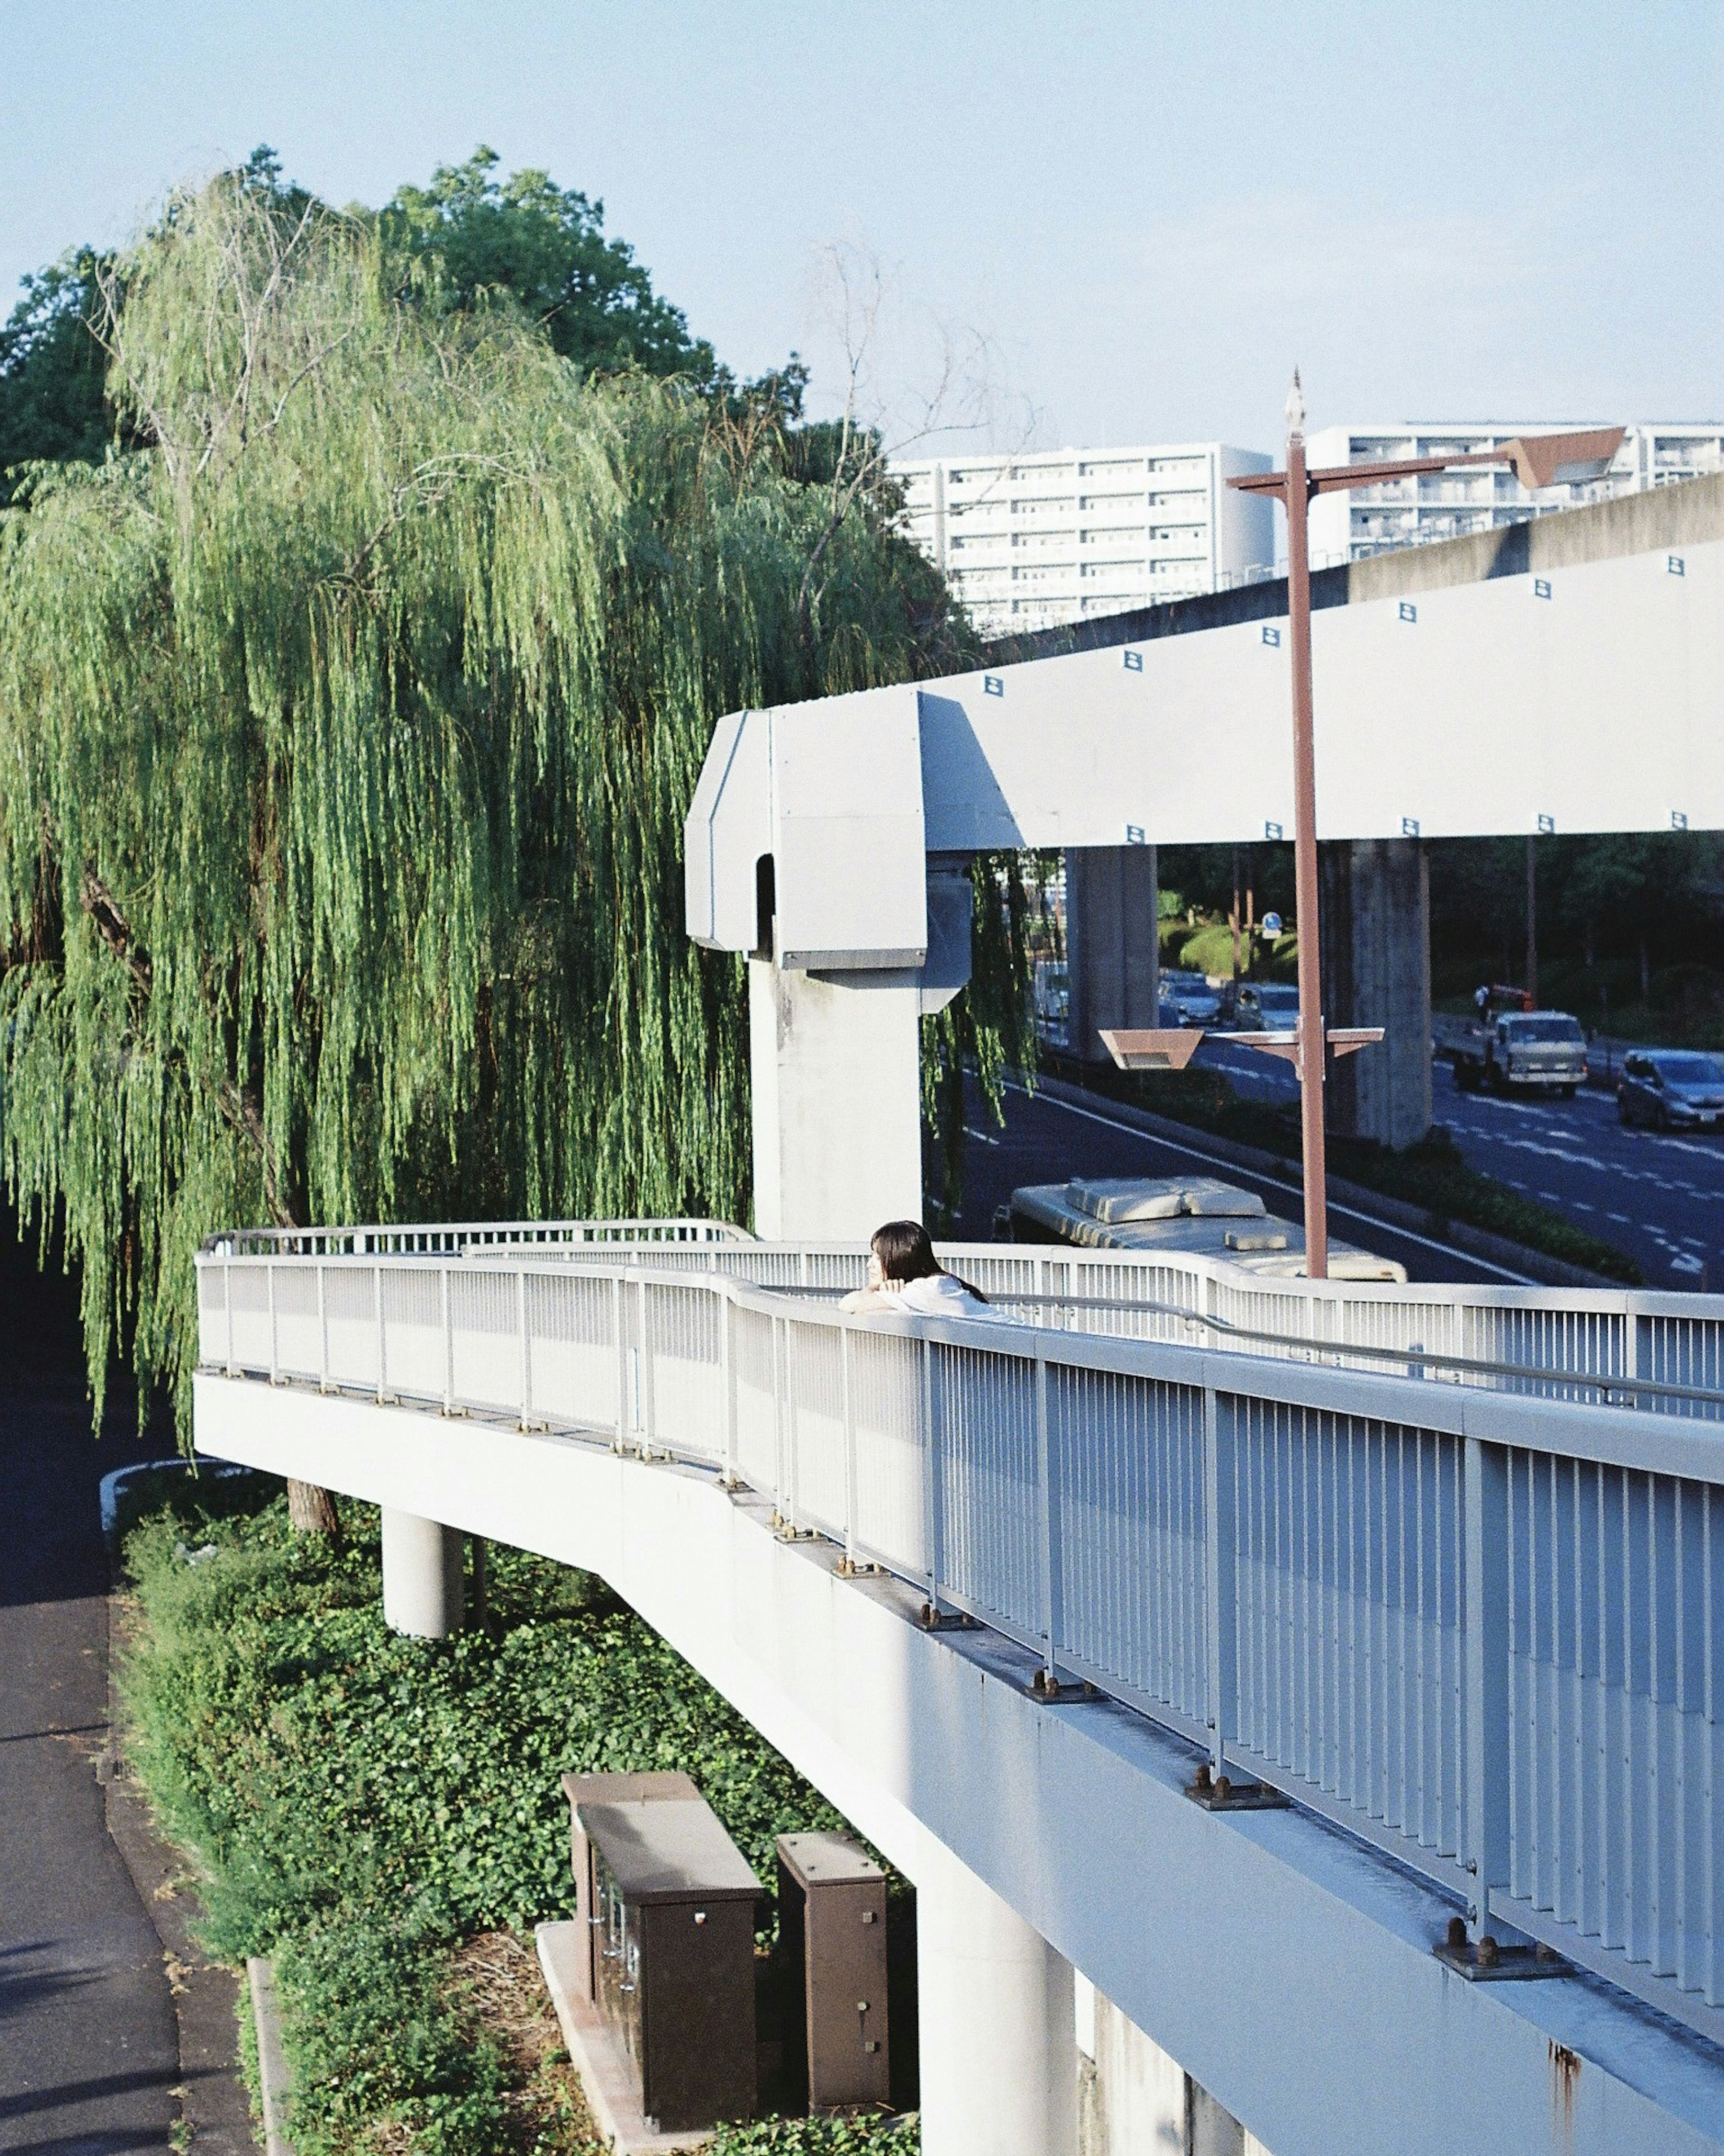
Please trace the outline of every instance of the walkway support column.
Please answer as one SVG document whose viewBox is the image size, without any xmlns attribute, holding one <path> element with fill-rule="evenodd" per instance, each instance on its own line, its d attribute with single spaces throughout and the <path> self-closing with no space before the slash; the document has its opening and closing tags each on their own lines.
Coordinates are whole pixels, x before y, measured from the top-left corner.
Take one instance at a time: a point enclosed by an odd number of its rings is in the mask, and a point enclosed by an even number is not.
<svg viewBox="0 0 1724 2156">
<path fill-rule="evenodd" d="M 1331 1063 L 1326 1089 L 1328 1127 L 1337 1134 L 1368 1138 L 1398 1150 L 1424 1138 L 1432 1121 L 1430 984 L 1428 863 L 1421 839 L 1336 841 L 1322 848 L 1321 927 L 1326 1011 L 1330 1025 L 1383 1026 L 1383 1042 Z"/>
<path fill-rule="evenodd" d="M 1070 1052 L 1083 1061 L 1106 1063 L 1110 1058 L 1098 1035 L 1102 1029 L 1154 1028 L 1159 1021 L 1157 850 L 1151 844 L 1067 849 L 1065 858 Z"/>
<path fill-rule="evenodd" d="M 917 1876 L 916 1895 L 921 2131 L 925 2156 L 1076 2156 L 1078 2073 L 1072 1967 L 957 1859 L 942 1852 Z"/>
<path fill-rule="evenodd" d="M 464 1602 L 464 1536 L 458 1531 L 431 1520 L 385 1507 L 381 1514 L 384 1614 L 387 1624 L 397 1632 L 423 1638 L 444 1638 L 461 1629 Z"/>
<path fill-rule="evenodd" d="M 818 972 L 780 968 L 774 960 L 754 957 L 749 963 L 755 1231 L 767 1240 L 865 1240 L 885 1219 L 922 1217 L 919 1050 L 920 972 L 908 970 Z"/>
</svg>

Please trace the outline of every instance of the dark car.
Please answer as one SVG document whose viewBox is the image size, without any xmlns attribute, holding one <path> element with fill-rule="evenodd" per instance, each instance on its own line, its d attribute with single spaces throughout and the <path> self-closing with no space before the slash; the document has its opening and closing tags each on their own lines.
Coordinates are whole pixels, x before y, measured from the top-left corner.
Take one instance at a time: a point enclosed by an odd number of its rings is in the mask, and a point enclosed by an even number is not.
<svg viewBox="0 0 1724 2156">
<path fill-rule="evenodd" d="M 1714 1127 L 1724 1119 L 1724 1061 L 1715 1056 L 1691 1051 L 1634 1051 L 1624 1057 L 1618 1091 L 1619 1115 L 1623 1124 L 1640 1123 L 1662 1129 Z"/>
</svg>

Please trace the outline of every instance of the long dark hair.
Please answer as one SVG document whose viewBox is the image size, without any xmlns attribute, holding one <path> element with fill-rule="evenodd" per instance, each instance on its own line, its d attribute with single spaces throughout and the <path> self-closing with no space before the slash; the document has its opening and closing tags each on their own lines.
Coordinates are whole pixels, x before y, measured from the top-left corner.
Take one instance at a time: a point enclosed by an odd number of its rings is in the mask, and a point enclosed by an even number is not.
<svg viewBox="0 0 1724 2156">
<path fill-rule="evenodd" d="M 900 1219 L 884 1223 L 873 1235 L 870 1245 L 879 1263 L 884 1281 L 902 1284 L 921 1278 L 947 1275 L 947 1270 L 937 1260 L 926 1229 L 919 1221 Z M 985 1303 L 988 1299 L 972 1284 L 954 1276 L 947 1276 L 958 1280 L 958 1285 L 978 1301 Z"/>
</svg>

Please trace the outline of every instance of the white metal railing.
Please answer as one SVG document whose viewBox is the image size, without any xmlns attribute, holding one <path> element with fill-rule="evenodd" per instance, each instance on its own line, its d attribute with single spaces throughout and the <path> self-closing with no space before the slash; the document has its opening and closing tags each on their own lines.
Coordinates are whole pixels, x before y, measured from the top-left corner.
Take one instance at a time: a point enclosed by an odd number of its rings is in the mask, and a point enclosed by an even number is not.
<svg viewBox="0 0 1724 2156">
<path fill-rule="evenodd" d="M 453 1255 L 514 1247 L 633 1245 L 704 1246 L 752 1242 L 747 1232 L 729 1223 L 696 1216 L 527 1222 L 371 1224 L 332 1227 L 256 1228 L 227 1230 L 208 1240 L 205 1249 L 229 1255 Z"/>
<path fill-rule="evenodd" d="M 1724 1298 L 1654 1291 L 1520 1289 L 1477 1286 L 1265 1280 L 1217 1259 L 1188 1255 L 993 1244 L 939 1245 L 942 1260 L 1019 1320 L 1123 1337 L 1166 1340 L 1479 1385 L 1724 1420 Z M 739 1281 L 823 1294 L 854 1288 L 865 1280 L 866 1250 L 852 1243 L 768 1244 L 746 1239 L 717 1248 L 570 1247 L 568 1262 L 720 1272 Z"/>
<path fill-rule="evenodd" d="M 943 1260 L 1023 1321 L 1126 1337 L 1174 1340 L 1349 1367 L 1424 1373 L 1436 1378 L 1724 1420 L 1724 1297 L 1649 1290 L 1567 1290 L 1264 1279 L 1217 1259 L 1188 1255 L 989 1243 L 939 1246 Z M 829 1294 L 859 1286 L 866 1276 L 866 1248 L 854 1242 L 768 1244 L 726 1222 L 695 1219 L 418 1224 L 227 1231 L 209 1240 L 209 1251 L 234 1255 L 399 1255 L 469 1257 L 525 1247 L 574 1263 L 718 1270 L 740 1281 Z"/>
<path fill-rule="evenodd" d="M 739 1276 L 750 1265 L 790 1267 L 835 1286 L 858 1253 L 718 1246 L 704 1255 L 673 1249 L 455 1257 L 208 1254 L 199 1260 L 200 1353 L 206 1368 L 563 1430 L 700 1465 L 763 1494 L 791 1531 L 811 1530 L 1030 1649 L 1052 1681 L 1081 1678 L 1204 1748 L 1217 1769 L 1269 1783 L 1442 1884 L 1467 1903 L 1476 1928 L 1513 1926 L 1709 2034 L 1724 2039 L 1724 1866 L 1718 1858 L 1724 1762 L 1724 1450 L 1711 1429 L 1633 1408 L 1336 1366 L 1331 1302 L 1376 1301 L 1378 1289 L 1294 1297 L 1287 1324 L 1311 1320 L 1306 1359 L 1125 1333 L 1131 1309 L 1083 1307 L 1117 1330 L 993 1320 L 844 1317 L 829 1296 L 777 1291 Z M 1045 1293 L 1098 1285 L 1088 1253 L 964 1252 L 979 1285 L 1009 1296 L 1027 1265 Z M 1600 1310 L 1564 1327 L 1510 1329 L 1526 1350 L 1601 1353 Z M 1456 1301 L 1417 1290 L 1420 1325 Z"/>
</svg>

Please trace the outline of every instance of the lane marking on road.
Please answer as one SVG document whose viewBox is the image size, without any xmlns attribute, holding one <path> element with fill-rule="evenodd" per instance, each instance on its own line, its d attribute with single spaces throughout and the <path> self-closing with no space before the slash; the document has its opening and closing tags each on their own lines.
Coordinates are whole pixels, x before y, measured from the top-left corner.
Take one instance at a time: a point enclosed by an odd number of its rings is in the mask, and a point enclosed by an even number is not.
<svg viewBox="0 0 1724 2156">
<path fill-rule="evenodd" d="M 983 1143 L 992 1147 L 998 1147 L 1001 1142 L 997 1136 L 971 1126 L 964 1125 L 965 1136 L 975 1138 Z"/>
<path fill-rule="evenodd" d="M 1400 1227 L 1334 1201 L 1331 1197 L 1327 1208 L 1331 1214 L 1355 1220 L 1379 1233 L 1386 1233 L 1451 1259 L 1458 1256 L 1466 1263 L 1516 1285 L 1537 1286 L 1537 1281 L 1459 1248 Z M 1044 1093 L 1029 1096 L 1022 1086 L 1009 1086 L 1007 1090 L 1106 1127 L 1218 1168 L 1230 1169 L 1234 1174 L 1251 1173 L 1224 1158 Z"/>
</svg>

